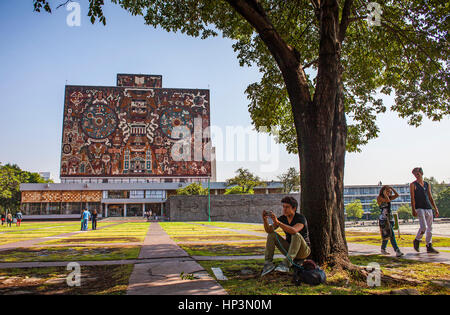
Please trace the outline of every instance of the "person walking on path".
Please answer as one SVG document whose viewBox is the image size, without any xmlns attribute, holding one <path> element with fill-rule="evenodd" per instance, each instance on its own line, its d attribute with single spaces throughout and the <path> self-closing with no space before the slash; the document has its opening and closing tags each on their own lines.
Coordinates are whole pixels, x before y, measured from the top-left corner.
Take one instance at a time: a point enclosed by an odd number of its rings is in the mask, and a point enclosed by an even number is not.
<svg viewBox="0 0 450 315">
<path fill-rule="evenodd" d="M 16 226 L 19 226 L 20 227 L 21 222 L 23 218 L 22 213 L 19 211 L 21 210 L 19 210 L 16 215 L 16 221 L 17 219 Z"/>
<path fill-rule="evenodd" d="M 7 215 L 7 226 L 9 225 L 10 228 L 12 225 L 13 217 L 12 219 L 12 214 L 9 212 Z"/>
<path fill-rule="evenodd" d="M 385 185 L 381 189 L 377 198 L 377 202 L 380 208 L 381 212 L 379 219 L 380 230 L 382 238 L 381 253 L 385 255 L 390 254 L 386 251 L 386 247 L 389 240 L 395 251 L 398 258 L 404 255 L 400 250 L 398 246 L 395 238 L 395 234 L 393 230 L 394 222 L 391 211 L 391 201 L 399 197 L 399 194 L 392 187 Z"/>
<path fill-rule="evenodd" d="M 83 231 L 87 231 L 88 227 L 88 222 L 91 216 L 90 212 L 89 212 L 86 208 L 82 214 L 82 220 L 83 224 L 82 225 L 82 229 Z"/>
<path fill-rule="evenodd" d="M 439 215 L 439 211 L 433 199 L 429 183 L 423 180 L 423 171 L 421 167 L 417 167 L 412 170 L 412 174 L 415 176 L 416 180 L 410 184 L 410 190 L 412 214 L 414 217 L 418 217 L 420 227 L 413 242 L 413 246 L 416 251 L 419 252 L 419 248 L 420 242 L 424 234 L 426 234 L 426 245 L 428 253 L 440 253 L 432 247 L 432 234 L 433 212 L 433 208 L 437 218 Z"/>
<path fill-rule="evenodd" d="M 92 216 L 92 230 L 96 230 L 97 224 L 97 219 L 98 215 L 96 210 L 94 210 Z"/>
<path fill-rule="evenodd" d="M 3 226 L 5 222 L 6 217 L 4 212 L 2 212 L 1 215 L 1 225 Z"/>
</svg>

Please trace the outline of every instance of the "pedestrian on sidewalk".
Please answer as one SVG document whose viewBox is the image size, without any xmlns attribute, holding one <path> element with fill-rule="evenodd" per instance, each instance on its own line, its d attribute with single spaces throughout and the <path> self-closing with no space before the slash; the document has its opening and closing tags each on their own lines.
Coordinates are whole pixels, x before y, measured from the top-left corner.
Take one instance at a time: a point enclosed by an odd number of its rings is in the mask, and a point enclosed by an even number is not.
<svg viewBox="0 0 450 315">
<path fill-rule="evenodd" d="M 88 227 L 88 222 L 91 216 L 90 212 L 86 209 L 85 209 L 82 215 L 83 222 L 82 229 L 83 231 L 87 231 Z"/>
<path fill-rule="evenodd" d="M 96 230 L 97 224 L 97 219 L 98 215 L 96 210 L 94 210 L 92 216 L 92 230 Z"/>
<path fill-rule="evenodd" d="M 414 217 L 418 217 L 420 226 L 413 244 L 414 249 L 419 253 L 419 248 L 420 242 L 424 234 L 426 234 L 426 245 L 428 253 L 440 253 L 432 247 L 432 234 L 433 212 L 433 208 L 437 218 L 439 215 L 439 211 L 433 199 L 431 192 L 431 188 L 428 182 L 425 182 L 423 178 L 423 171 L 421 167 L 417 167 L 412 170 L 412 174 L 415 176 L 416 180 L 410 184 L 410 190 L 412 214 Z"/>
<path fill-rule="evenodd" d="M 12 214 L 9 212 L 7 215 L 7 226 L 9 225 L 10 228 L 12 225 L 13 217 L 12 219 Z"/>
<path fill-rule="evenodd" d="M 21 222 L 23 218 L 21 211 L 19 210 L 16 215 L 16 226 L 19 226 L 20 228 Z"/>
<path fill-rule="evenodd" d="M 2 212 L 1 215 L 1 225 L 3 226 L 5 222 L 6 216 L 4 212 Z"/>
<path fill-rule="evenodd" d="M 390 254 L 386 251 L 386 247 L 389 240 L 395 251 L 398 258 L 404 255 L 400 250 L 398 246 L 395 238 L 395 234 L 393 230 L 394 222 L 391 211 L 391 201 L 399 197 L 399 194 L 395 190 L 395 189 L 385 184 L 381 189 L 377 198 L 377 202 L 380 208 L 381 212 L 379 219 L 380 230 L 382 238 L 381 253 L 385 255 Z"/>
</svg>

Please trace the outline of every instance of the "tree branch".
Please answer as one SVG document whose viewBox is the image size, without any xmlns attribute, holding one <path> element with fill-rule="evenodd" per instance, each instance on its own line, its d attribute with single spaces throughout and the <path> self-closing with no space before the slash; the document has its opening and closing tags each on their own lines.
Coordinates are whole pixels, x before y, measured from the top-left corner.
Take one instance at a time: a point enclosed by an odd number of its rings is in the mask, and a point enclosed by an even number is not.
<svg viewBox="0 0 450 315">
<path fill-rule="evenodd" d="M 338 39 L 341 44 L 345 38 L 346 31 L 350 23 L 350 19 L 349 19 L 351 12 L 351 11 L 353 4 L 353 0 L 346 0 L 343 8 L 342 15 L 339 28 L 339 37 Z"/>
</svg>

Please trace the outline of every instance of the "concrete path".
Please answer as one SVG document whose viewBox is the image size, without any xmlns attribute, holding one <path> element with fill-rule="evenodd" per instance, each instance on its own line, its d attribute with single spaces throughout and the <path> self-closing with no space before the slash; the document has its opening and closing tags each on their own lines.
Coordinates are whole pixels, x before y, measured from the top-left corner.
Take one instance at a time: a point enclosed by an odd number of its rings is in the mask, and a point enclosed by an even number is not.
<svg viewBox="0 0 450 315">
<path fill-rule="evenodd" d="M 438 254 L 430 254 L 426 253 L 426 249 L 423 245 L 419 254 L 411 247 L 409 248 L 401 248 L 401 250 L 405 255 L 401 258 L 427 262 L 432 262 L 450 264 L 450 252 L 441 252 Z M 348 243 L 349 251 L 349 255 L 367 255 L 380 254 L 380 246 L 354 243 Z M 194 256 L 193 258 L 197 260 L 211 260 L 250 259 L 264 259 L 264 256 L 260 255 L 256 255 L 254 256 Z M 214 228 L 220 230 L 224 230 L 231 231 L 242 234 L 249 234 L 259 236 L 267 236 L 267 234 L 263 233 L 245 230 L 227 228 L 204 224 L 192 223 L 194 224 L 201 225 L 210 228 Z M 392 248 L 387 250 L 395 257 L 395 253 Z M 449 250 L 450 248 L 440 248 Z"/>
<path fill-rule="evenodd" d="M 426 253 L 426 249 L 422 248 L 420 253 L 418 253 L 412 248 L 400 248 L 405 255 L 401 258 L 412 260 L 424 262 L 450 264 L 450 253 L 446 252 L 441 252 L 438 254 L 430 254 Z M 349 256 L 366 255 L 380 255 L 380 247 L 375 245 L 367 245 L 363 244 L 349 243 Z M 211 261 L 215 260 L 219 261 L 224 260 L 237 260 L 264 259 L 264 255 L 252 255 L 250 256 L 192 256 L 195 260 L 200 261 Z M 390 257 L 395 257 L 395 252 L 391 249 L 386 249 L 391 253 Z M 275 255 L 274 258 L 284 258 L 284 255 Z"/>
<path fill-rule="evenodd" d="M 226 295 L 226 291 L 212 278 L 208 274 L 205 270 L 171 239 L 158 223 L 152 223 L 140 252 L 139 259 L 151 259 L 151 262 L 135 264 L 134 269 L 129 280 L 129 284 L 127 293 L 129 295 Z M 185 280 L 181 278 L 181 273 L 194 276 L 193 280 Z"/>
</svg>

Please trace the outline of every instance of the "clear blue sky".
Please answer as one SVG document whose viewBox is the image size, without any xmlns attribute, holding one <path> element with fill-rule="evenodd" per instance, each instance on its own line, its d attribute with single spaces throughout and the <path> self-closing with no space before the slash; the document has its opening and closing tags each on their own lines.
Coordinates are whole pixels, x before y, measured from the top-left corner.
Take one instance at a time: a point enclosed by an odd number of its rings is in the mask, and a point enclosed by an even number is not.
<svg viewBox="0 0 450 315">
<path fill-rule="evenodd" d="M 167 32 L 144 25 L 143 18 L 132 16 L 120 7 L 108 4 L 105 8 L 107 27 L 100 24 L 92 25 L 87 18 L 88 0 L 80 0 L 82 20 L 80 27 L 68 27 L 65 20 L 69 12 L 63 7 L 51 14 L 33 12 L 32 1 L 2 0 L 0 4 L 0 72 L 0 163 L 17 163 L 23 169 L 34 171 L 51 171 L 53 179 L 58 181 L 59 173 L 64 92 L 64 84 L 85 85 L 116 85 L 116 73 L 138 73 L 159 74 L 163 75 L 163 88 L 205 88 L 211 91 L 211 124 L 220 127 L 225 134 L 226 126 L 250 127 L 251 122 L 247 107 L 248 103 L 244 91 L 249 84 L 258 81 L 260 74 L 256 68 L 240 67 L 232 47 L 232 41 L 218 37 L 205 40 Z M 419 128 L 410 127 L 394 113 L 379 115 L 380 137 L 363 148 L 363 153 L 347 154 L 345 184 L 376 184 L 380 180 L 384 183 L 405 183 L 412 180 L 410 170 L 416 166 L 423 166 L 426 175 L 450 182 L 449 144 L 450 122 L 448 118 L 439 123 L 427 121 Z M 298 156 L 287 154 L 281 145 L 275 170 L 265 171 L 257 161 L 237 162 L 217 161 L 217 180 L 224 180 L 232 176 L 237 168 L 242 166 L 248 168 L 265 179 L 274 179 L 293 165 L 298 168 Z"/>
</svg>

